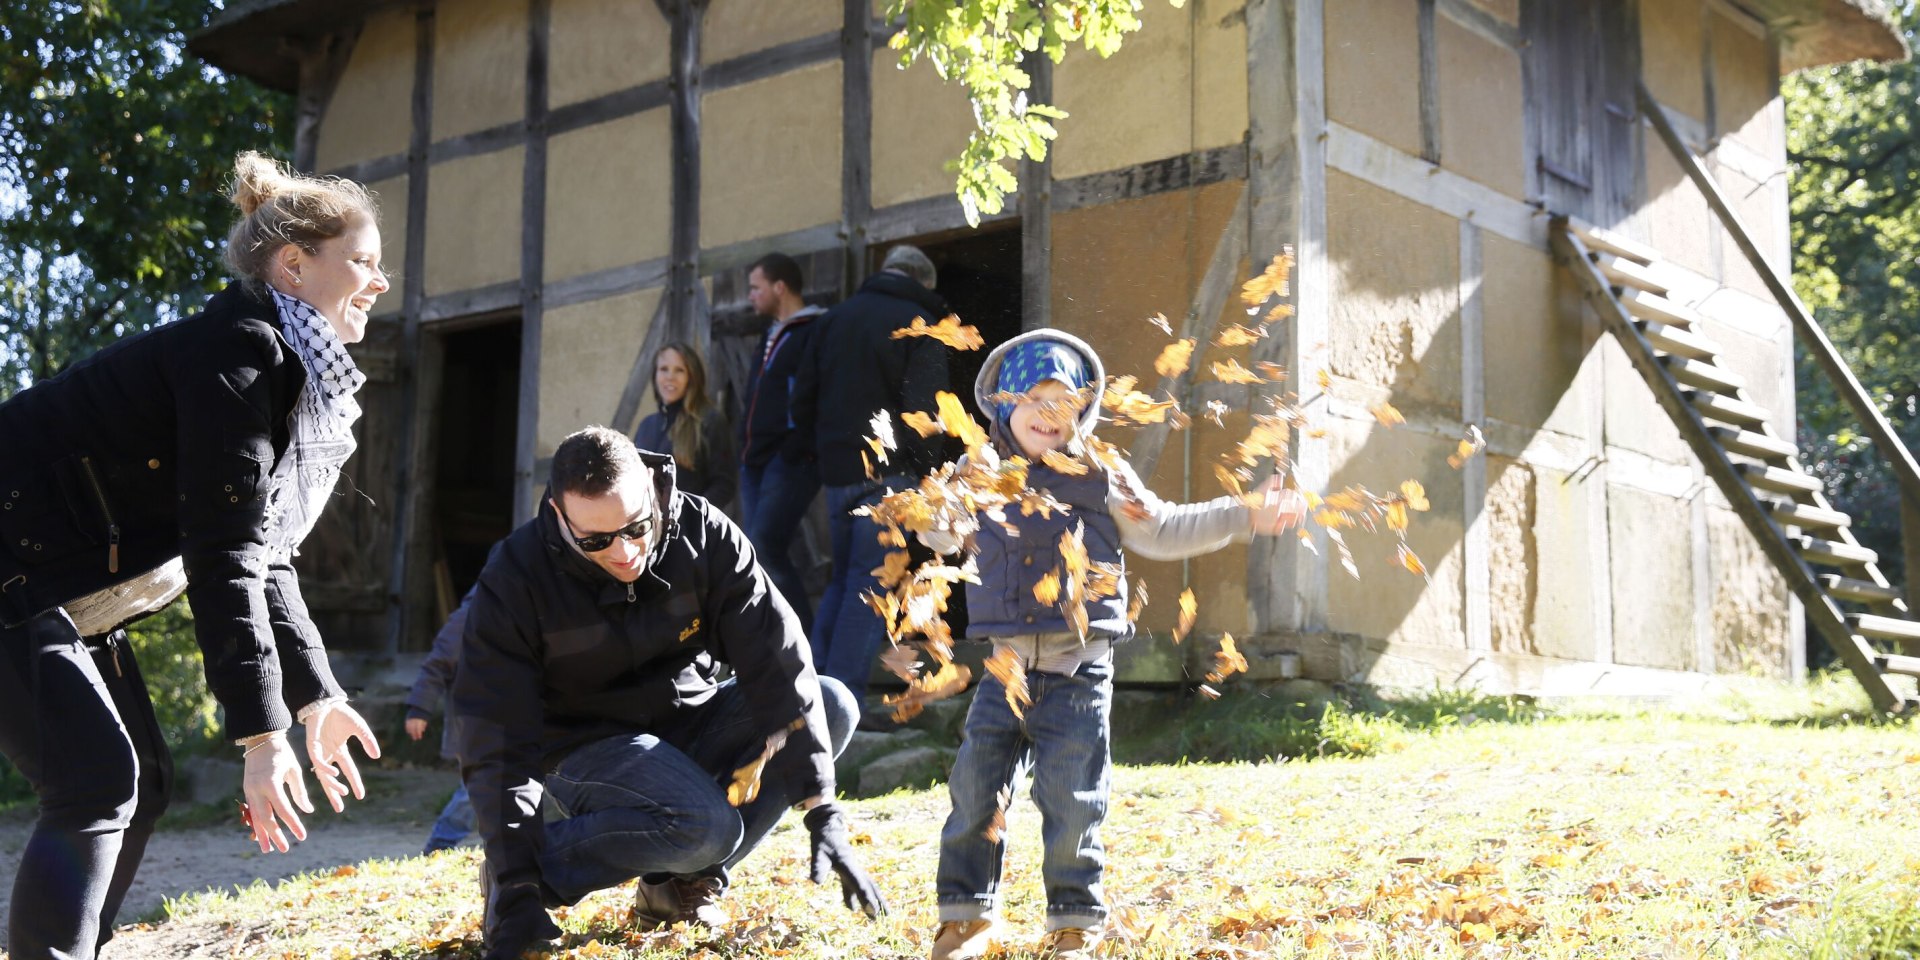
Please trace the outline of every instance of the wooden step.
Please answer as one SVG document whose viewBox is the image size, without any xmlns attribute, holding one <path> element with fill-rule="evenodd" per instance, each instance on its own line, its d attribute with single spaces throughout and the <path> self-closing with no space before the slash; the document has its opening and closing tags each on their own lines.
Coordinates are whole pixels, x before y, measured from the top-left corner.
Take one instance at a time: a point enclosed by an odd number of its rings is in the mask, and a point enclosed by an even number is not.
<svg viewBox="0 0 1920 960">
<path fill-rule="evenodd" d="M 1851 566 L 1877 563 L 1878 556 L 1874 551 L 1860 546 L 1834 541 L 1808 537 L 1790 538 L 1790 540 L 1799 550 L 1802 556 L 1810 562 L 1836 566 Z"/>
<path fill-rule="evenodd" d="M 1817 478 L 1799 471 L 1781 467 L 1746 464 L 1736 464 L 1736 470 L 1747 484 L 1756 489 L 1793 495 L 1805 495 L 1822 492 L 1822 484 Z"/>
<path fill-rule="evenodd" d="M 1798 503 L 1774 503 L 1769 511 L 1776 523 L 1804 528 L 1837 529 L 1850 527 L 1851 519 L 1845 512 Z"/>
<path fill-rule="evenodd" d="M 1765 408 L 1753 403 L 1710 391 L 1686 390 L 1683 395 L 1690 405 L 1705 418 L 1725 423 L 1744 426 L 1766 423 L 1771 413 Z"/>
<path fill-rule="evenodd" d="M 1601 229 L 1578 219 L 1569 217 L 1566 224 L 1582 241 L 1589 249 L 1610 253 L 1643 263 L 1649 263 L 1661 259 L 1660 254 L 1653 249 L 1612 231 Z"/>
<path fill-rule="evenodd" d="M 1910 620 L 1867 614 L 1847 614 L 1847 621 L 1856 633 L 1870 638 L 1903 641 L 1913 641 L 1920 640 L 1920 624 Z"/>
<path fill-rule="evenodd" d="M 1595 264 L 1612 286 L 1637 289 L 1664 297 L 1669 291 L 1665 283 L 1658 278 L 1656 271 L 1641 263 L 1609 253 L 1595 253 L 1593 257 Z"/>
<path fill-rule="evenodd" d="M 1891 673 L 1909 676 L 1920 677 L 1920 657 L 1881 654 L 1874 657 L 1873 661 L 1876 668 L 1883 673 Z"/>
<path fill-rule="evenodd" d="M 1891 603 L 1900 604 L 1903 600 L 1900 590 L 1889 586 L 1884 587 L 1871 581 L 1849 578 L 1831 574 L 1818 576 L 1821 587 L 1829 594 L 1837 598 L 1854 602 L 1878 604 Z"/>
<path fill-rule="evenodd" d="M 1652 346 L 1669 354 L 1697 360 L 1710 360 L 1721 352 L 1721 347 L 1710 339 L 1682 328 L 1652 321 L 1638 320 L 1635 325 Z"/>
<path fill-rule="evenodd" d="M 1687 329 L 1701 329 L 1700 316 L 1688 308 L 1681 306 L 1662 296 L 1636 289 L 1623 291 L 1619 298 L 1632 317 Z"/>
<path fill-rule="evenodd" d="M 1734 394 L 1744 389 L 1744 381 L 1740 376 L 1713 363 L 1674 356 L 1664 356 L 1659 358 L 1660 363 L 1665 366 L 1674 379 L 1682 384 L 1724 394 Z"/>
<path fill-rule="evenodd" d="M 1732 452 L 1764 460 L 1786 460 L 1795 456 L 1798 450 L 1792 443 L 1757 432 L 1721 427 L 1712 427 L 1709 431 L 1722 448 Z"/>
</svg>

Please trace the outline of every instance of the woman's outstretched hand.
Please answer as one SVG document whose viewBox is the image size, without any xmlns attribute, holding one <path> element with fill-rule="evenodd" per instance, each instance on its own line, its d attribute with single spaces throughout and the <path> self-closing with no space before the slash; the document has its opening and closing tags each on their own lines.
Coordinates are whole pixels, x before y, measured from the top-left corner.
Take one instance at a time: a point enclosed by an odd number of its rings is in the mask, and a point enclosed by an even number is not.
<svg viewBox="0 0 1920 960">
<path fill-rule="evenodd" d="M 314 809 L 309 799 L 295 752 L 283 733 L 276 733 L 267 739 L 248 748 L 244 756 L 243 792 L 246 799 L 244 814 L 262 853 L 285 852 L 291 847 L 286 834 L 291 833 L 294 840 L 305 840 L 307 833 L 295 809 L 311 814 Z"/>
<path fill-rule="evenodd" d="M 350 790 L 355 799 L 364 799 L 365 794 L 363 782 L 348 746 L 348 740 L 358 740 L 368 759 L 378 759 L 381 754 L 378 742 L 363 718 L 345 701 L 319 704 L 305 722 L 308 754 L 317 780 L 325 796 L 335 812 L 344 811 L 344 798 Z"/>
<path fill-rule="evenodd" d="M 1309 510 L 1305 497 L 1297 490 L 1284 487 L 1282 478 L 1276 476 L 1271 478 L 1253 494 L 1259 499 L 1259 506 L 1250 506 L 1253 533 L 1261 535 L 1277 535 L 1301 523 Z"/>
</svg>

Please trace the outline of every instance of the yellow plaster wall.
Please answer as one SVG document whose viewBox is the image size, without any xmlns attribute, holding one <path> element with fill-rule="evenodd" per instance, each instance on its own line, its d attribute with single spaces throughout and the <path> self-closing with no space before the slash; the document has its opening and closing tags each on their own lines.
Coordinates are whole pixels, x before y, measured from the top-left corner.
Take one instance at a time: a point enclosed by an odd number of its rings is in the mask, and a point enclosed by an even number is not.
<svg viewBox="0 0 1920 960">
<path fill-rule="evenodd" d="M 1711 231 L 1718 229 L 1718 223 L 1702 195 L 1683 171 L 1670 151 L 1650 137 L 1644 151 L 1647 202 L 1638 215 L 1642 225 L 1642 236 L 1654 242 L 1666 259 L 1706 276 L 1714 276 L 1717 265 L 1710 243 Z"/>
<path fill-rule="evenodd" d="M 1757 183 L 1744 173 L 1729 166 L 1710 162 L 1709 169 L 1750 235 L 1777 268 L 1790 269 L 1790 265 L 1775 254 L 1781 247 L 1781 229 L 1785 218 L 1782 214 L 1787 201 L 1783 175 L 1768 183 Z M 1727 284 L 1743 292 L 1771 301 L 1772 295 L 1730 234 L 1725 234 L 1720 245 L 1721 275 Z M 1716 216 L 1713 222 L 1713 229 L 1722 229 Z"/>
<path fill-rule="evenodd" d="M 554 137 L 549 144 L 546 210 L 545 279 L 549 281 L 664 256 L 670 251 L 672 198 L 670 110 L 661 108 Z"/>
<path fill-rule="evenodd" d="M 930 62 L 922 58 L 905 70 L 900 69 L 898 52 L 883 48 L 873 54 L 873 89 L 871 198 L 876 209 L 911 200 L 953 193 L 955 178 L 943 165 L 961 154 L 973 126 L 973 115 L 962 85 L 943 83 Z"/>
<path fill-rule="evenodd" d="M 1774 158 L 1784 150 L 1783 112 L 1775 96 L 1778 78 L 1775 60 L 1770 43 L 1715 9 L 1708 16 L 1712 47 L 1716 135 L 1730 135 L 1766 158 Z"/>
<path fill-rule="evenodd" d="M 1686 501 L 1616 485 L 1608 488 L 1608 521 L 1615 663 L 1685 670 L 1698 666 L 1694 638 L 1691 508 Z"/>
<path fill-rule="evenodd" d="M 433 78 L 432 136 L 436 141 L 514 121 L 524 117 L 528 21 L 527 0 L 462 0 L 458 3 L 440 4 L 436 9 Z"/>
<path fill-rule="evenodd" d="M 1527 428 L 1544 427 L 1575 436 L 1585 435 L 1583 409 L 1589 384 L 1579 376 L 1585 345 L 1577 288 L 1546 252 L 1482 231 L 1481 245 L 1484 274 L 1482 291 L 1484 376 L 1487 414 L 1496 419 Z"/>
<path fill-rule="evenodd" d="M 1355 129 L 1410 154 L 1419 155 L 1421 148 L 1419 105 L 1419 50 L 1416 0 L 1340 0 L 1326 5 L 1324 30 L 1326 70 L 1326 102 L 1329 119 Z"/>
<path fill-rule="evenodd" d="M 1639 4 L 1641 45 L 1641 73 L 1648 90 L 1667 108 L 1698 120 L 1705 118 L 1704 18 L 1705 8 L 1701 0 L 1662 0 Z M 1649 153 L 1658 145 L 1649 137 Z"/>
<path fill-rule="evenodd" d="M 402 271 L 406 256 L 407 238 L 406 229 L 408 197 L 408 177 L 402 176 L 366 184 L 375 195 L 378 206 L 382 246 L 381 262 L 392 287 L 376 301 L 373 316 L 384 316 L 400 313 L 404 300 L 405 286 L 408 280 Z"/>
<path fill-rule="evenodd" d="M 543 314 L 539 377 L 540 399 L 536 437 L 537 457 L 550 457 L 561 438 L 582 427 L 610 422 L 645 339 L 663 291 L 658 287 L 627 294 L 548 310 Z"/>
<path fill-rule="evenodd" d="M 1488 572 L 1491 646 L 1496 651 L 1583 660 L 1593 659 L 1598 647 L 1593 634 L 1593 591 L 1585 559 L 1591 536 L 1587 492 L 1565 474 L 1533 464 L 1488 453 L 1484 525 L 1488 534 Z"/>
<path fill-rule="evenodd" d="M 788 42 L 841 29 L 844 8 L 840 0 L 711 0 L 703 20 L 701 62 L 711 64 Z"/>
<path fill-rule="evenodd" d="M 1450 17 L 1437 16 L 1435 38 L 1438 60 L 1438 100 L 1441 165 L 1518 199 L 1525 198 L 1524 96 L 1520 55 L 1455 23 Z"/>
<path fill-rule="evenodd" d="M 1120 51 L 1104 60 L 1078 47 L 1054 73 L 1055 104 L 1068 112 L 1052 154 L 1055 178 L 1069 178 L 1242 141 L 1247 128 L 1245 27 L 1241 0 L 1195 0 L 1183 8 L 1151 4 L 1140 12 L 1144 29 L 1127 37 Z"/>
<path fill-rule="evenodd" d="M 1461 382 L 1459 312 L 1459 226 L 1454 218 L 1337 171 L 1329 171 L 1327 185 L 1330 321 L 1329 354 L 1332 375 L 1390 390 L 1392 402 L 1404 410 L 1425 406 L 1447 416 L 1458 416 Z"/>
<path fill-rule="evenodd" d="M 609 3 L 604 0 L 551 0 L 549 104 L 557 107 L 660 79 L 669 74 L 669 27 L 653 3 Z"/>
<path fill-rule="evenodd" d="M 1463 475 L 1444 464 L 1453 440 L 1402 429 L 1385 429 L 1372 420 L 1325 419 L 1331 468 L 1329 491 L 1356 484 L 1378 491 L 1393 490 L 1408 477 L 1422 480 L 1433 510 L 1416 515 L 1407 533 L 1407 543 L 1429 570 L 1430 582 L 1401 568 L 1396 561 L 1396 538 L 1387 532 L 1344 531 L 1359 573 L 1357 580 L 1343 569 L 1336 555 L 1329 563 L 1328 625 L 1335 631 L 1403 643 L 1454 648 L 1464 647 Z"/>
<path fill-rule="evenodd" d="M 839 62 L 835 61 L 765 80 L 706 94 L 702 103 L 701 180 L 701 243 L 708 248 L 840 220 L 842 120 Z"/>
<path fill-rule="evenodd" d="M 424 284 L 429 296 L 519 279 L 521 270 L 521 215 L 523 150 L 516 148 L 436 164 L 429 171 Z"/>
<path fill-rule="evenodd" d="M 1610 336 L 1602 336 L 1596 348 L 1602 351 L 1604 437 L 1607 445 L 1621 447 L 1670 463 L 1687 463 L 1693 460 L 1691 450 L 1617 340 Z"/>
<path fill-rule="evenodd" d="M 410 138 L 416 28 L 413 13 L 404 9 L 372 13 L 360 34 L 321 123 L 316 144 L 316 168 L 323 171 L 359 161 L 405 152 Z"/>
<path fill-rule="evenodd" d="M 1178 324 L 1185 313 L 1244 184 L 1235 181 L 1054 214 L 1052 323 L 1087 339 L 1096 347 L 1109 375 L 1133 374 L 1145 384 L 1158 383 L 1151 363 L 1169 339 L 1144 318 L 1159 311 Z M 1173 626 L 1181 586 L 1190 581 L 1201 601 L 1199 630 L 1243 633 L 1247 628 L 1245 548 L 1235 547 L 1191 561 L 1190 577 L 1184 582 L 1180 564 L 1129 558 L 1129 569 L 1147 580 L 1153 600 L 1141 615 L 1144 626 L 1164 632 Z M 1194 447 L 1190 488 L 1184 434 L 1171 433 L 1148 485 L 1163 497 L 1208 499 L 1221 493 L 1210 466 L 1230 442 L 1244 436 L 1248 427 L 1245 410 L 1236 410 L 1224 429 L 1197 417 L 1191 431 Z M 1101 437 L 1124 448 L 1134 445 L 1136 429 L 1103 425 Z M 1235 316 L 1231 297 L 1219 320 Z M 1229 355 L 1210 345 L 1208 357 Z M 1244 362 L 1245 348 L 1232 352 Z"/>
</svg>

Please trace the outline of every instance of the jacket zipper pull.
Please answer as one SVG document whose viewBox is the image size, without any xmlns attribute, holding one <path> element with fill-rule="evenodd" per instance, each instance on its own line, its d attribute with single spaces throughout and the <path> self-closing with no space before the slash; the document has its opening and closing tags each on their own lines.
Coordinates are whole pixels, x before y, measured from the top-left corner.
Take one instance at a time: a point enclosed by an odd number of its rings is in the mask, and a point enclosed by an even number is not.
<svg viewBox="0 0 1920 960">
<path fill-rule="evenodd" d="M 627 596 L 627 602 L 632 603 L 636 601 L 636 593 L 634 583 L 629 582 L 626 584 Z"/>
<path fill-rule="evenodd" d="M 119 569 L 119 555 L 121 535 L 120 528 L 116 525 L 109 525 L 109 549 L 108 568 L 109 572 L 117 574 Z"/>
<path fill-rule="evenodd" d="M 118 645 L 110 636 L 108 643 L 116 675 L 116 677 L 120 677 L 124 676 L 118 655 Z"/>
</svg>

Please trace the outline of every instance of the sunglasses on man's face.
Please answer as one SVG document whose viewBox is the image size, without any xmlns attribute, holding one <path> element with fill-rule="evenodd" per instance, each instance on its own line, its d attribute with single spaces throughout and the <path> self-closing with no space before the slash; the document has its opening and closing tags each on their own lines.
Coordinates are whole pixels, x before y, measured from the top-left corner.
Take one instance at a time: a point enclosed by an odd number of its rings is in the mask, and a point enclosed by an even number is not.
<svg viewBox="0 0 1920 960">
<path fill-rule="evenodd" d="M 571 537 L 575 545 L 585 553 L 597 553 L 609 549 L 617 538 L 643 544 L 650 540 L 654 525 L 652 517 L 642 517 L 622 528 L 613 532 Z M 578 533 L 562 509 L 561 514 L 567 522 L 570 533 Z"/>
</svg>

